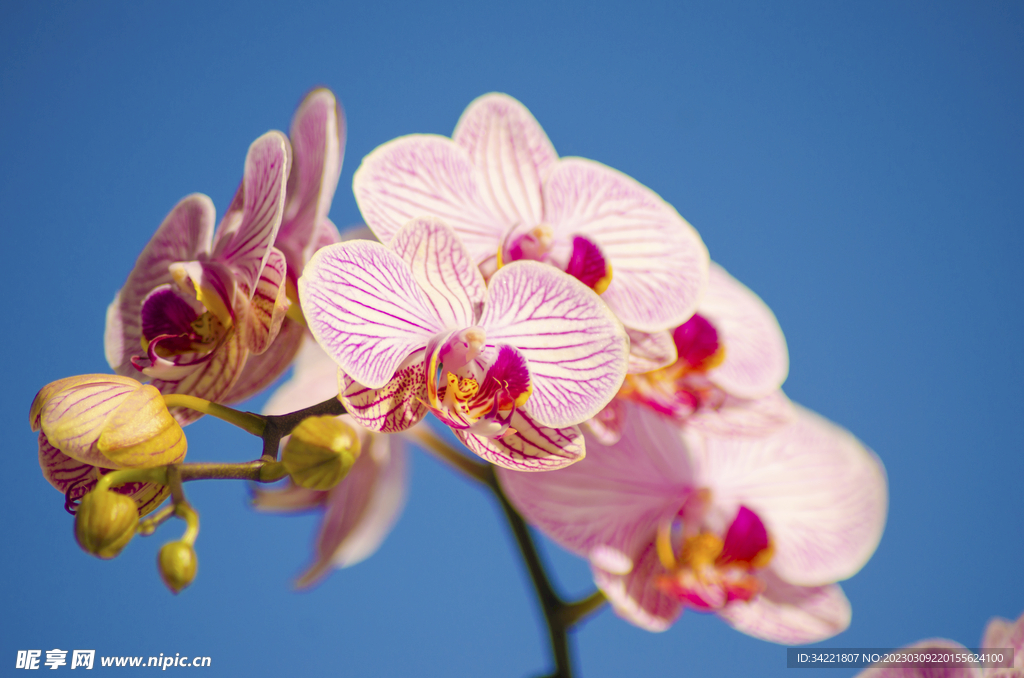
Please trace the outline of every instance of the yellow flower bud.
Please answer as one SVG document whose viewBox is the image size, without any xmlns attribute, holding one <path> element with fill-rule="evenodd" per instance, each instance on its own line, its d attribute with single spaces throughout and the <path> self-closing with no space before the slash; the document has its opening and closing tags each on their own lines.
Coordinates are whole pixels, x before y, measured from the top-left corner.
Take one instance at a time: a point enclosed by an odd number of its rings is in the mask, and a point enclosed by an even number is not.
<svg viewBox="0 0 1024 678">
<path fill-rule="evenodd" d="M 75 537 L 81 548 L 87 552 L 100 558 L 109 559 L 116 557 L 134 536 L 139 517 L 135 502 L 127 496 L 108 490 L 95 490 L 88 493 L 82 498 L 75 515 Z"/>
<path fill-rule="evenodd" d="M 294 430 L 282 454 L 282 462 L 295 483 L 308 489 L 325 490 L 332 488 L 347 475 L 360 452 L 360 443 L 356 431 L 342 420 L 331 416 L 305 418 Z"/>
<path fill-rule="evenodd" d="M 197 558 L 194 548 L 189 544 L 183 541 L 176 541 L 165 544 L 161 549 L 158 555 L 158 567 L 162 578 L 167 587 L 176 595 L 194 580 L 197 570 Z"/>
<path fill-rule="evenodd" d="M 30 423 L 33 430 L 41 429 L 50 444 L 68 457 L 102 468 L 144 468 L 176 463 L 185 457 L 187 442 L 182 428 L 169 412 L 161 394 L 155 387 L 143 384 L 131 378 L 114 375 L 93 374 L 66 378 L 46 385 L 37 395 L 30 408 Z"/>
</svg>

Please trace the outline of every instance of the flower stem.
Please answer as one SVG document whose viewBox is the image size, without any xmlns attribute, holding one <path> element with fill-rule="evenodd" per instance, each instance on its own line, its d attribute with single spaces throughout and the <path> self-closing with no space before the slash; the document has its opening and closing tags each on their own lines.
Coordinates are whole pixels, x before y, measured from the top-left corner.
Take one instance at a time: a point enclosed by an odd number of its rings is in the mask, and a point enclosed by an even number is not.
<svg viewBox="0 0 1024 678">
<path fill-rule="evenodd" d="M 578 601 L 567 603 L 556 592 L 547 575 L 546 569 L 535 544 L 529 527 L 508 500 L 499 483 L 491 465 L 475 461 L 446 443 L 438 436 L 424 426 L 417 426 L 404 434 L 450 467 L 469 479 L 486 486 L 501 505 L 531 579 L 547 624 L 555 669 L 549 678 L 571 678 L 573 671 L 572 654 L 567 632 L 600 607 L 607 601 L 600 590 Z"/>
<path fill-rule="evenodd" d="M 198 397 L 181 394 L 165 394 L 164 399 L 167 407 L 183 407 L 214 416 L 234 425 L 258 437 L 263 436 L 266 425 L 265 417 L 247 412 L 242 412 Z"/>
</svg>

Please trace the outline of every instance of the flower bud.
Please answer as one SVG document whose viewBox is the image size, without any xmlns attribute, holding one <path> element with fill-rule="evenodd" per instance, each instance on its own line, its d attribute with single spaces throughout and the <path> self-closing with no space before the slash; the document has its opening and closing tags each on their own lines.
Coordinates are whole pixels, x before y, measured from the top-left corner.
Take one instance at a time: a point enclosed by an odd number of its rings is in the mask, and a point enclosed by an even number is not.
<svg viewBox="0 0 1024 678">
<path fill-rule="evenodd" d="M 294 430 L 282 454 L 282 462 L 295 483 L 305 488 L 317 490 L 326 490 L 332 488 L 347 475 L 360 452 L 360 443 L 356 431 L 343 421 L 331 415 L 305 418 Z"/>
<path fill-rule="evenodd" d="M 135 502 L 127 496 L 108 490 L 95 490 L 88 493 L 82 498 L 75 515 L 75 534 L 77 542 L 83 550 L 100 558 L 109 559 L 116 557 L 134 536 L 139 517 Z"/>
<path fill-rule="evenodd" d="M 197 570 L 197 558 L 194 548 L 189 544 L 183 541 L 176 541 L 165 544 L 161 549 L 158 555 L 158 567 L 162 578 L 165 584 L 173 593 L 177 594 L 186 587 L 194 580 Z"/>
<path fill-rule="evenodd" d="M 143 384 L 133 379 L 116 375 L 93 374 L 66 378 L 47 385 L 37 394 L 30 409 L 30 424 L 33 430 L 41 430 L 48 443 L 65 455 L 78 461 L 103 468 L 145 468 L 180 462 L 186 454 L 187 442 L 182 428 L 169 412 L 162 395 L 154 386 Z"/>
</svg>

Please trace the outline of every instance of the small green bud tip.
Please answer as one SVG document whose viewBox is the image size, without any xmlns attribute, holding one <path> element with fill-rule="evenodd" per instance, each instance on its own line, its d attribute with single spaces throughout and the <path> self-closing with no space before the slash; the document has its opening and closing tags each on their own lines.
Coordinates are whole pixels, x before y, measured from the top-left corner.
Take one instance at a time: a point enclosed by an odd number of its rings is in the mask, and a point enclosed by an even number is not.
<svg viewBox="0 0 1024 678">
<path fill-rule="evenodd" d="M 108 490 L 93 490 L 82 498 L 75 515 L 75 534 L 77 542 L 84 551 L 103 559 L 111 559 L 117 556 L 134 536 L 139 518 L 138 510 L 134 501 L 127 496 Z"/>
<path fill-rule="evenodd" d="M 192 546 L 182 541 L 176 541 L 165 544 L 161 549 L 158 555 L 158 567 L 162 578 L 167 587 L 176 595 L 194 580 L 197 570 L 197 556 Z"/>
<path fill-rule="evenodd" d="M 282 454 L 282 462 L 295 483 L 308 489 L 325 490 L 332 488 L 346 476 L 360 453 L 360 443 L 356 431 L 342 420 L 331 416 L 320 416 L 306 418 L 294 430 Z"/>
</svg>

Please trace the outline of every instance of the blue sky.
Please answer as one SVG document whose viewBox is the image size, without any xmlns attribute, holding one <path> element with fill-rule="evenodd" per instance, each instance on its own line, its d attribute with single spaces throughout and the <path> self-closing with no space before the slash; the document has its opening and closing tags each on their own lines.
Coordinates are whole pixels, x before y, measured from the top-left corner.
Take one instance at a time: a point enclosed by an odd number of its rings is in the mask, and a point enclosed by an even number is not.
<svg viewBox="0 0 1024 678">
<path fill-rule="evenodd" d="M 378 554 L 307 593 L 294 593 L 290 583 L 306 564 L 316 520 L 255 514 L 243 483 L 197 483 L 187 489 L 202 519 L 197 583 L 177 598 L 167 594 L 155 571 L 155 553 L 177 526 L 133 543 L 116 561 L 100 562 L 77 549 L 60 496 L 42 480 L 26 415 L 32 395 L 47 382 L 73 374 L 109 371 L 101 350 L 105 309 L 164 214 L 186 193 L 205 192 L 223 212 L 237 185 L 248 143 L 270 128 L 286 129 L 298 100 L 314 85 L 330 86 L 345 106 L 349 132 L 344 168 L 330 217 L 341 227 L 361 221 L 350 189 L 352 173 L 366 153 L 397 135 L 419 132 L 450 134 L 464 106 L 486 91 L 506 91 L 531 108 L 560 154 L 589 157 L 626 172 L 664 197 L 700 231 L 713 257 L 772 306 L 787 336 L 792 362 L 786 393 L 855 432 L 886 464 L 891 490 L 888 526 L 874 559 L 844 587 L 854 607 L 853 624 L 827 647 L 893 647 L 939 635 L 975 647 L 990 616 L 1018 617 L 1024 609 L 1024 450 L 1023 269 L 1024 239 L 1024 10 L 1019 3 L 541 3 L 279 3 L 6 3 L 0 31 L 0 193 L 15 312 L 8 319 L 1 415 L 10 437 L 0 533 L 7 554 L 0 566 L 0 666 L 22 649 L 95 649 L 98 655 L 203 654 L 214 658 L 204 675 L 537 675 L 548 663 L 544 628 L 497 508 L 485 494 L 416 451 L 407 510 Z M 605 609 L 575 635 L 581 675 L 784 675 L 785 649 L 740 635 L 712 616 L 688 613 L 666 634 L 640 632 Z M 190 460 L 246 460 L 259 455 L 254 440 L 205 419 L 188 429 Z M 587 566 L 549 543 L 544 546 L 563 591 L 581 595 L 591 587 Z"/>
</svg>

